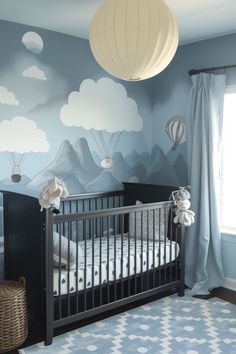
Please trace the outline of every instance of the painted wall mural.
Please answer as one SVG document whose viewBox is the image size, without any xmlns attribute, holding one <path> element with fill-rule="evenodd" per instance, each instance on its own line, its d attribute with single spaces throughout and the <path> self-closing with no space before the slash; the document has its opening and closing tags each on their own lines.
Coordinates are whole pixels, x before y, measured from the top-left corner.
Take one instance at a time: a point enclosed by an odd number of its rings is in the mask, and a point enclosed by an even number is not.
<svg viewBox="0 0 236 354">
<path fill-rule="evenodd" d="M 27 26 L 0 21 L 0 28 L 8 35 L 8 45 L 3 54 L 3 62 L 0 66 L 0 165 L 5 167 L 0 170 L 0 190 L 10 190 L 37 196 L 48 179 L 56 176 L 66 181 L 70 194 L 102 190 L 106 191 L 122 188 L 121 182 L 128 181 L 167 184 L 184 184 L 186 167 L 183 139 L 177 143 L 171 138 L 176 147 L 175 151 L 171 150 L 168 154 L 164 153 L 159 143 L 153 146 L 150 138 L 152 130 L 152 122 L 149 118 L 152 114 L 150 99 L 152 86 L 141 83 L 125 83 L 106 76 L 94 61 L 87 41 L 44 30 L 35 31 Z M 2 35 L 0 39 L 2 47 L 6 46 Z"/>
<path fill-rule="evenodd" d="M 12 120 L 5 120 L 0 123 L 0 152 L 8 152 L 12 162 L 13 167 L 12 174 L 12 182 L 20 182 L 21 178 L 21 173 L 20 169 L 22 165 L 24 159 L 28 153 L 33 152 L 47 152 L 50 146 L 47 140 L 45 132 L 39 129 L 38 128 L 34 121 L 22 116 L 18 116 L 13 118 Z"/>
<path fill-rule="evenodd" d="M 68 103 L 61 108 L 60 117 L 63 124 L 67 126 L 81 127 L 90 131 L 93 138 L 98 148 L 101 158 L 101 166 L 104 168 L 109 168 L 113 166 L 113 161 L 112 156 L 118 145 L 122 132 L 141 131 L 143 127 L 143 121 L 138 113 L 137 104 L 132 98 L 127 97 L 127 91 L 123 85 L 108 78 L 102 78 L 95 82 L 90 79 L 84 80 L 81 84 L 79 92 L 75 91 L 69 94 Z M 91 103 L 92 96 L 92 105 Z"/>
<path fill-rule="evenodd" d="M 172 118 L 167 122 L 165 129 L 168 136 L 173 143 L 172 150 L 175 150 L 177 146 L 186 142 L 186 125 L 183 117 L 176 116 Z"/>
</svg>

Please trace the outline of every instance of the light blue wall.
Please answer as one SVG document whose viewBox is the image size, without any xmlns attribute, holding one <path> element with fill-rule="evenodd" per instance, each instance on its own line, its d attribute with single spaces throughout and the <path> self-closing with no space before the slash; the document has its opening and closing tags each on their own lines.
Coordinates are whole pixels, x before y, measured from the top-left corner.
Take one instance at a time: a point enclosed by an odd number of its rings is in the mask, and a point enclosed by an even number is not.
<svg viewBox="0 0 236 354">
<path fill-rule="evenodd" d="M 88 145 L 87 152 L 91 153 L 94 160 L 99 166 L 101 157 L 101 153 L 90 130 L 79 127 L 67 126 L 62 123 L 60 112 L 62 107 L 68 103 L 68 97 L 71 92 L 80 90 L 80 85 L 88 79 L 95 83 L 102 78 L 111 78 L 114 86 L 119 82 L 125 90 L 126 101 L 132 100 L 136 106 L 136 110 L 143 122 L 143 128 L 139 131 L 123 131 L 114 152 L 121 153 L 114 157 L 125 167 L 124 157 L 132 166 L 139 161 L 139 157 L 143 161 L 141 154 L 149 154 L 149 164 L 152 142 L 150 138 L 152 129 L 152 115 L 151 96 L 152 82 L 148 80 L 140 83 L 131 83 L 120 81 L 110 77 L 96 62 L 93 57 L 87 40 L 65 35 L 55 32 L 0 20 L 0 42 L 1 46 L 0 75 L 0 88 L 5 87 L 14 94 L 19 103 L 16 105 L 3 103 L 0 96 L 0 125 L 3 120 L 11 120 L 16 116 L 23 116 L 34 121 L 39 129 L 45 132 L 50 147 L 47 153 L 40 152 L 36 153 L 27 153 L 22 166 L 23 182 L 16 184 L 12 184 L 10 178 L 12 168 L 9 153 L 0 151 L 0 188 L 34 195 L 38 195 L 42 187 L 42 183 L 47 181 L 51 176 L 47 171 L 52 169 L 51 165 L 59 151 L 67 149 L 68 154 L 74 153 L 73 146 L 79 138 L 84 138 L 83 143 Z M 22 42 L 22 37 L 29 31 L 35 31 L 43 40 L 43 49 L 41 53 L 35 54 L 28 50 Z M 37 65 L 45 74 L 47 80 L 41 80 L 22 76 L 23 71 L 33 65 Z M 108 120 L 114 119 L 112 113 L 117 116 L 124 119 L 124 112 L 130 119 L 135 110 L 126 109 L 126 103 L 117 107 L 114 100 L 114 111 L 109 115 Z M 104 180 L 105 185 L 109 178 L 110 187 L 116 189 L 118 184 L 114 180 L 114 174 L 104 173 L 100 179 Z M 120 176 L 121 181 L 125 178 L 137 177 L 135 173 L 138 169 L 136 165 L 135 170 Z M 84 185 L 76 192 L 91 191 L 96 182 L 90 185 L 88 191 Z M 94 98 L 92 94 L 87 103 L 86 107 L 93 107 Z M 74 181 L 70 185 L 72 194 L 76 193 Z M 103 105 L 100 114 L 102 119 L 107 106 Z M 107 88 L 107 103 L 110 103 L 110 92 Z M 66 170 L 62 172 L 58 177 L 64 178 Z M 94 115 L 94 121 L 99 119 L 95 110 Z M 109 134 L 104 133 L 107 138 L 107 146 L 110 138 Z M 67 173 L 71 167 L 65 166 Z M 41 173 L 40 179 L 34 177 Z M 62 159 L 56 165 L 62 165 Z M 145 166 L 145 175 L 149 166 Z M 142 165 L 142 175 L 144 170 Z M 29 183 L 33 178 L 33 183 Z"/>
<path fill-rule="evenodd" d="M 165 153 L 169 150 L 171 144 L 164 132 L 166 122 L 173 116 L 178 115 L 186 117 L 186 108 L 188 97 L 188 93 L 191 86 L 191 81 L 187 72 L 191 69 L 196 69 L 236 64 L 236 34 L 231 35 L 183 46 L 179 48 L 175 57 L 167 69 L 154 79 L 153 100 L 153 146 L 157 141 Z M 222 249 L 225 277 L 229 278 L 236 279 L 235 254 L 236 256 L 236 236 L 231 236 L 229 242 L 229 237 L 222 237 Z M 226 69 L 227 79 L 227 85 L 231 85 L 236 83 L 236 69 Z"/>
</svg>

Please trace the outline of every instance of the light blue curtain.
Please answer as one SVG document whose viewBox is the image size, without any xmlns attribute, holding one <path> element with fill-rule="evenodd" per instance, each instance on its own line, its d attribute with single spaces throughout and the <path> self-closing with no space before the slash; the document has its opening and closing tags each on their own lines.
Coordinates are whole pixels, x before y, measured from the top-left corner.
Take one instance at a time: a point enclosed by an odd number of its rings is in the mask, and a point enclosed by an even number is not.
<svg viewBox="0 0 236 354">
<path fill-rule="evenodd" d="M 192 86 L 190 94 L 188 111 L 187 116 L 187 143 L 188 165 L 188 178 L 191 189 L 191 210 L 196 212 L 195 224 L 189 227 L 187 234 L 186 247 L 186 285 L 192 289 L 192 294 L 197 294 L 201 295 L 208 294 L 210 290 L 221 285 L 223 278 L 223 271 L 221 253 L 221 239 L 219 226 L 220 196 L 220 154 L 221 138 L 223 115 L 223 106 L 225 83 L 225 75 L 217 75 L 202 73 L 201 74 L 192 76 Z"/>
</svg>

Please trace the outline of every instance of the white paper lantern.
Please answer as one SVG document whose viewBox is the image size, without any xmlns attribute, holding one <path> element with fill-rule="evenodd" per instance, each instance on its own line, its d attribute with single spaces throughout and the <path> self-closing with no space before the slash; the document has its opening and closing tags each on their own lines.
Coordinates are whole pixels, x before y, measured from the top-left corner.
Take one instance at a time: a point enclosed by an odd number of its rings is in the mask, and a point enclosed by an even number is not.
<svg viewBox="0 0 236 354">
<path fill-rule="evenodd" d="M 90 29 L 89 39 L 92 52 L 98 63 L 110 74 L 118 78 L 129 81 L 135 81 L 147 79 L 156 75 L 166 68 L 171 61 L 176 51 L 178 44 L 178 31 L 175 19 L 169 8 L 163 0 L 106 0 L 93 17 Z"/>
</svg>

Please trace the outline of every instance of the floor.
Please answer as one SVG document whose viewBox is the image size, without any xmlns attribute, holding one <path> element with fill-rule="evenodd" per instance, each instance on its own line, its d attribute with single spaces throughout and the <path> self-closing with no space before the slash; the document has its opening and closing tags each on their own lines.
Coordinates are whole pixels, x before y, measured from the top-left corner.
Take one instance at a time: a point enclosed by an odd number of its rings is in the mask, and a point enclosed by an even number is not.
<svg viewBox="0 0 236 354">
<path fill-rule="evenodd" d="M 213 297 L 217 297 L 221 299 L 232 303 L 236 305 L 236 292 L 231 290 L 220 287 L 218 288 L 213 290 L 211 294 L 210 295 L 206 297 L 201 297 L 207 300 L 208 298 Z M 36 343 L 42 341 L 42 334 L 38 331 L 35 330 L 30 333 L 29 337 L 22 347 L 26 347 L 28 346 Z M 60 329 L 56 331 L 55 335 L 58 335 L 63 333 L 74 329 L 79 327 L 77 322 L 76 324 L 69 325 Z M 142 305 L 146 300 L 144 301 L 140 301 L 136 303 L 131 306 L 131 305 L 124 307 L 119 311 L 121 312 L 129 309 L 132 307 L 134 307 Z M 97 320 L 101 320 L 101 319 L 109 316 L 114 314 L 114 312 L 110 311 L 105 314 L 101 315 L 97 318 Z M 80 326 L 84 326 L 94 321 L 91 320 L 83 320 L 85 321 L 81 321 Z M 8 352 L 10 354 L 18 354 L 18 350 L 16 350 Z M 172 294 L 169 292 L 164 294 L 158 297 L 165 296 Z M 156 300 L 157 296 L 154 297 L 156 298 L 150 298 L 150 301 Z M 115 313 L 118 313 L 117 309 Z"/>
</svg>

